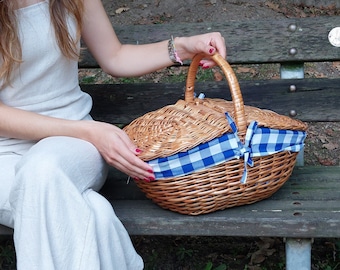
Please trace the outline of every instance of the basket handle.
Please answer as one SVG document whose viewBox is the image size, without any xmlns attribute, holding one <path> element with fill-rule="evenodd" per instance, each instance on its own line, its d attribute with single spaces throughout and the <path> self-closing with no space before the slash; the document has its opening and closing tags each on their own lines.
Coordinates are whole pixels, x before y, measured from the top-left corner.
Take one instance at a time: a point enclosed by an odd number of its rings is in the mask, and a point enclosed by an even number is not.
<svg viewBox="0 0 340 270">
<path fill-rule="evenodd" d="M 232 99 L 234 106 L 234 119 L 238 130 L 239 135 L 242 139 L 245 136 L 247 128 L 247 122 L 245 114 L 244 104 L 242 95 L 238 81 L 236 76 L 232 68 L 226 60 L 220 55 L 220 54 L 216 53 L 211 57 L 222 70 L 227 80 L 230 90 Z M 194 86 L 199 65 L 200 61 L 206 56 L 203 54 L 198 54 L 194 56 L 194 57 L 189 68 L 186 83 L 185 97 L 185 101 L 189 103 L 194 101 Z"/>
</svg>

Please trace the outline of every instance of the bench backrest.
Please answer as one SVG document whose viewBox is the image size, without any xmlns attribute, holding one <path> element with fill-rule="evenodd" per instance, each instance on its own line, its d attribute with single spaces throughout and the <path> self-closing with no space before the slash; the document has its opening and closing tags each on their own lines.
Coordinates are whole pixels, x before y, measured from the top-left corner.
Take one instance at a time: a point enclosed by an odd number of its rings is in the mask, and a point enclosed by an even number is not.
<svg viewBox="0 0 340 270">
<path fill-rule="evenodd" d="M 304 63 L 318 61 L 340 61 L 340 47 L 332 46 L 328 39 L 329 32 L 334 28 L 340 26 L 340 16 L 334 17 L 296 18 L 274 20 L 257 20 L 233 21 L 222 23 L 169 24 L 151 25 L 140 25 L 117 27 L 116 32 L 123 43 L 141 44 L 166 39 L 172 35 L 176 36 L 196 34 L 211 31 L 220 31 L 226 39 L 228 52 L 227 61 L 233 64 L 258 63 L 281 63 L 281 77 L 289 80 L 245 81 L 240 81 L 245 104 L 273 110 L 281 114 L 290 115 L 296 113 L 296 117 L 304 121 L 340 121 L 340 109 L 338 105 L 340 86 L 340 79 L 321 79 L 299 80 L 304 77 L 303 70 Z M 83 89 L 89 92 L 94 98 L 94 115 L 97 119 L 117 124 L 126 124 L 147 111 L 151 111 L 175 102 L 183 96 L 184 82 L 177 84 L 133 84 L 107 85 L 107 88 L 83 85 Z M 209 97 L 231 99 L 225 82 L 211 82 L 202 84 L 197 83 L 195 91 L 202 91 Z M 83 60 L 80 64 L 81 68 L 97 67 L 96 63 L 86 50 Z M 226 91 L 220 91 L 224 87 Z"/>
<path fill-rule="evenodd" d="M 332 46 L 328 39 L 329 32 L 336 27 L 340 27 L 340 16 L 332 17 L 302 18 L 291 18 L 276 20 L 256 20 L 234 21 L 222 23 L 202 23 L 170 24 L 148 25 L 134 25 L 115 27 L 115 30 L 122 43 L 137 44 L 141 44 L 168 39 L 172 36 L 185 36 L 203 33 L 213 31 L 220 31 L 227 41 L 228 59 L 229 64 L 269 63 L 304 62 L 333 61 L 340 60 L 340 56 L 339 47 Z M 84 58 L 80 65 L 82 67 L 97 67 L 96 63 L 87 51 Z"/>
</svg>

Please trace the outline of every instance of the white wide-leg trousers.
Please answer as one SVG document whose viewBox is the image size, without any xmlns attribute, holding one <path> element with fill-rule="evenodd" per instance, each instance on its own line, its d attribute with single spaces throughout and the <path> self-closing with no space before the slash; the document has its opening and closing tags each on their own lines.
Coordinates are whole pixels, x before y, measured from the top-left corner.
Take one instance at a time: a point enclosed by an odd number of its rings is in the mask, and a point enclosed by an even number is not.
<svg viewBox="0 0 340 270">
<path fill-rule="evenodd" d="M 14 228 L 14 239 L 17 256 L 17 270 L 75 270 L 79 269 L 94 270 L 138 270 L 143 269 L 143 261 L 134 248 L 127 232 L 116 216 L 109 202 L 97 192 L 103 185 L 107 174 L 107 165 L 93 145 L 85 141 L 68 137 L 52 137 L 40 141 L 22 155 L 13 153 L 0 154 L 0 223 Z"/>
</svg>

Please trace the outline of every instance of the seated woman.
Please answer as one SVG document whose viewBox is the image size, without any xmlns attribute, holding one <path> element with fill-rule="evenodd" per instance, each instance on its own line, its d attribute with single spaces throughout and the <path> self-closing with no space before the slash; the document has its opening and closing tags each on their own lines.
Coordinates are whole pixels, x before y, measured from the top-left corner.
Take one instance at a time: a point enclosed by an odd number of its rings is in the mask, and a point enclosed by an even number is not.
<svg viewBox="0 0 340 270">
<path fill-rule="evenodd" d="M 219 33 L 209 33 L 188 37 L 177 37 L 172 41 L 167 40 L 152 44 L 140 45 L 120 44 L 100 0 L 0 0 L 0 186 L 0 223 L 13 228 L 18 269 L 37 270 L 63 269 L 68 270 L 84 269 L 88 270 L 143 269 L 143 261 L 136 252 L 125 229 L 116 216 L 109 202 L 97 193 L 106 179 L 108 166 L 115 167 L 133 178 L 150 181 L 155 177 L 151 167 L 137 157 L 140 152 L 122 130 L 110 124 L 92 120 L 89 114 L 92 104 L 91 97 L 80 89 L 78 82 L 78 63 L 80 48 L 80 38 L 82 38 L 102 69 L 113 76 L 138 76 L 169 66 L 203 52 L 208 56 L 218 51 L 225 58 L 226 52 L 224 40 Z M 200 63 L 205 68 L 213 66 L 213 61 L 208 57 Z"/>
</svg>

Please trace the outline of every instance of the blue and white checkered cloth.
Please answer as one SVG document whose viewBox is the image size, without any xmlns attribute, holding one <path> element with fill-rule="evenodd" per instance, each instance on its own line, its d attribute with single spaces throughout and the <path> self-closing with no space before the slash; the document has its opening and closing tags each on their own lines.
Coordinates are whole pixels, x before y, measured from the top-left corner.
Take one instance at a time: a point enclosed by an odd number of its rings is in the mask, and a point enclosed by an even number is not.
<svg viewBox="0 0 340 270">
<path fill-rule="evenodd" d="M 253 166 L 253 162 L 252 157 L 267 156 L 278 152 L 285 151 L 299 152 L 303 147 L 306 136 L 306 132 L 289 130 L 280 130 L 261 127 L 254 121 L 248 126 L 244 145 L 238 137 L 236 124 L 227 112 L 226 116 L 232 129 L 233 133 L 228 133 L 223 135 L 208 142 L 199 145 L 185 152 L 181 152 L 167 157 L 147 161 L 153 168 L 156 180 L 165 179 L 165 178 L 182 176 L 223 163 L 234 158 L 238 159 L 243 158 L 245 167 L 241 182 L 245 184 L 247 177 L 247 165 Z"/>
</svg>

